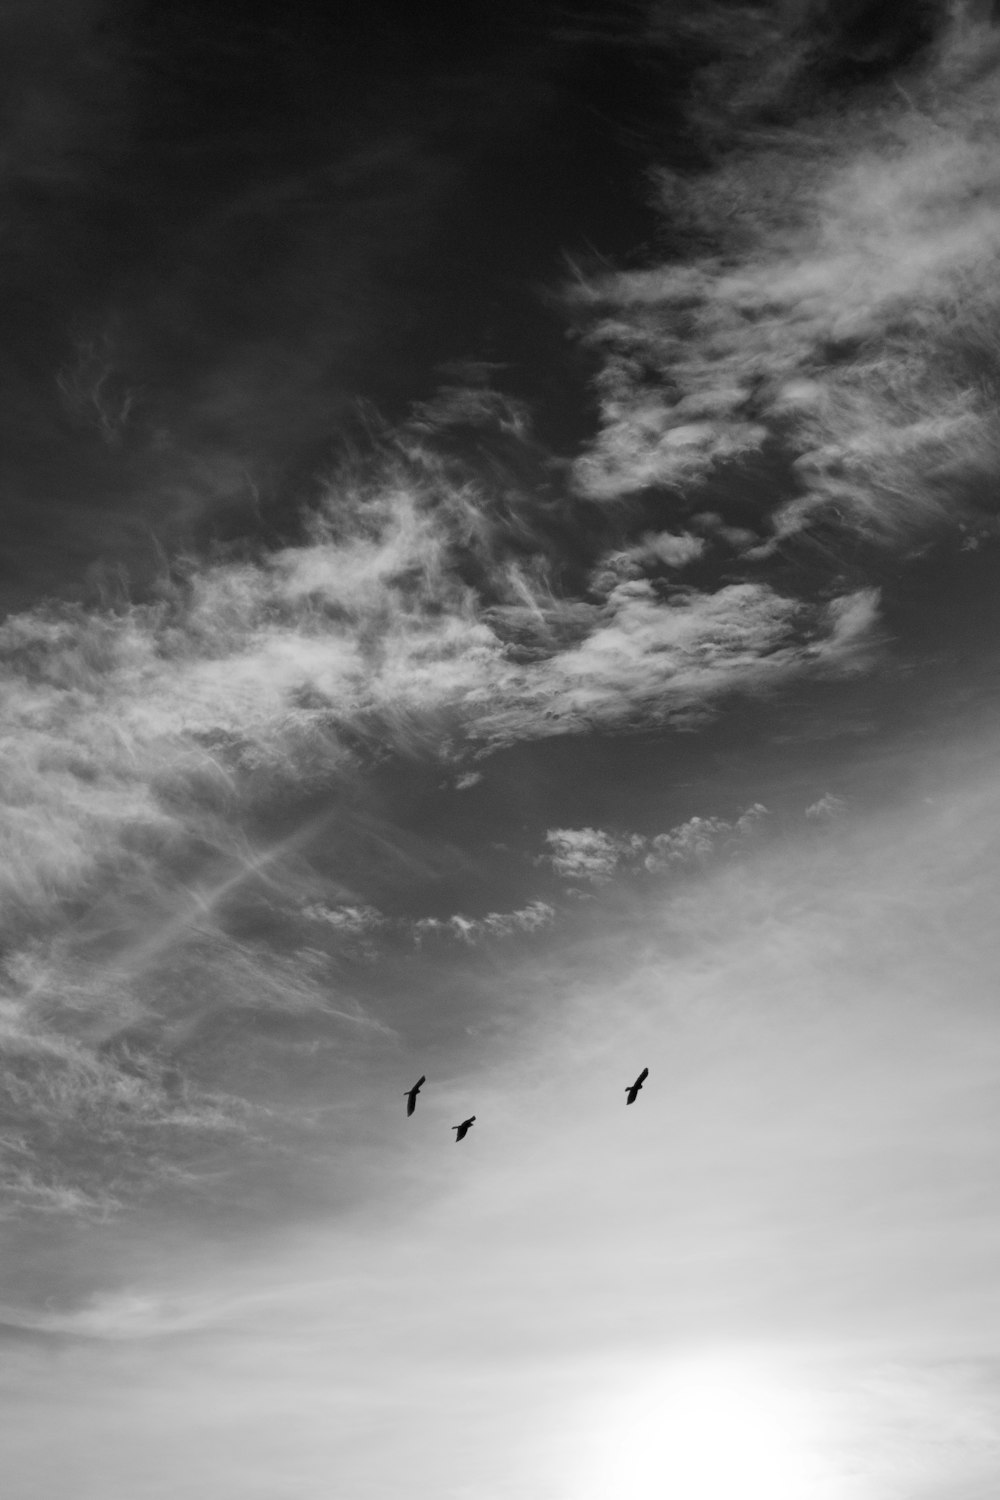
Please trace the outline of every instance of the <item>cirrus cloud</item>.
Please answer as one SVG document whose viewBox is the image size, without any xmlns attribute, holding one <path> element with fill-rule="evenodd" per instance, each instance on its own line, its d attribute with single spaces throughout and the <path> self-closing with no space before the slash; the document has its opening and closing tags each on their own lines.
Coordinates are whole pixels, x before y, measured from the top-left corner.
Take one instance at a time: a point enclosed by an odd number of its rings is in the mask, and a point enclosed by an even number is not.
<svg viewBox="0 0 1000 1500">
<path fill-rule="evenodd" d="M 658 177 L 659 206 L 688 255 L 641 269 L 580 277 L 567 296 L 581 315 L 584 339 L 598 354 L 601 433 L 575 467 L 580 492 L 605 502 L 655 485 L 688 490 L 715 470 L 779 449 L 793 467 L 793 494 L 776 493 L 767 509 L 774 540 L 751 555 L 764 556 L 776 542 L 809 526 L 832 524 L 897 546 L 988 502 L 980 478 L 996 466 L 1000 445 L 991 392 L 997 366 L 1000 309 L 994 288 L 1000 256 L 1000 182 L 990 129 L 1000 95 L 1000 67 L 994 32 L 958 5 L 935 50 L 927 54 L 901 91 L 847 117 L 835 102 L 797 94 L 798 66 L 815 63 L 815 32 L 807 59 L 787 55 L 762 96 L 748 99 L 742 125 L 720 115 L 713 166 L 701 175 L 664 170 Z M 766 53 L 783 18 L 757 9 L 743 19 Z M 783 90 L 786 121 L 764 128 L 759 117 Z"/>
</svg>

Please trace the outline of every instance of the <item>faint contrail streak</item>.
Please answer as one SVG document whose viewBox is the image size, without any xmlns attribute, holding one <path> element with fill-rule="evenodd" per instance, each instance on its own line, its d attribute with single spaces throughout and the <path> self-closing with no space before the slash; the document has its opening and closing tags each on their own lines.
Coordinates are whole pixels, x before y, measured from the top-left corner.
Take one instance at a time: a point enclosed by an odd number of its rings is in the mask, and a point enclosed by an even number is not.
<svg viewBox="0 0 1000 1500">
<path fill-rule="evenodd" d="M 340 809 L 334 808 L 300 826 L 259 854 L 243 854 L 240 868 L 203 892 L 181 886 L 188 898 L 185 908 L 163 924 L 145 940 L 137 943 L 103 965 L 103 974 L 107 979 L 134 977 L 173 945 L 185 932 L 196 930 L 200 921 L 211 917 L 223 901 L 251 879 L 267 877 L 268 869 L 287 856 L 298 853 L 332 824 Z M 360 1014 L 330 1009 L 328 1013 L 357 1025 L 385 1032 L 387 1028 L 372 1018 Z M 24 995 L 29 998 L 42 988 L 46 980 L 40 978 Z"/>
</svg>

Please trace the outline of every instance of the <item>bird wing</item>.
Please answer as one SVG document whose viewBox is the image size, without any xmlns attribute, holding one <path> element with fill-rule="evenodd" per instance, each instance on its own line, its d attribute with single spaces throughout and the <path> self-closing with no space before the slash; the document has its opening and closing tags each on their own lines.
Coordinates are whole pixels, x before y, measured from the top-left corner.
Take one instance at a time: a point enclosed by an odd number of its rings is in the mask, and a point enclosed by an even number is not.
<svg viewBox="0 0 1000 1500">
<path fill-rule="evenodd" d="M 648 1066 L 644 1068 L 636 1081 L 636 1087 L 640 1086 L 648 1076 L 649 1072 Z"/>
<path fill-rule="evenodd" d="M 415 1086 L 415 1089 L 419 1089 L 426 1081 L 426 1075 L 421 1075 Z"/>
<path fill-rule="evenodd" d="M 409 1116 L 413 1114 L 415 1110 L 415 1092 L 410 1092 L 407 1096 L 408 1101 L 407 1106 L 407 1115 Z"/>
</svg>

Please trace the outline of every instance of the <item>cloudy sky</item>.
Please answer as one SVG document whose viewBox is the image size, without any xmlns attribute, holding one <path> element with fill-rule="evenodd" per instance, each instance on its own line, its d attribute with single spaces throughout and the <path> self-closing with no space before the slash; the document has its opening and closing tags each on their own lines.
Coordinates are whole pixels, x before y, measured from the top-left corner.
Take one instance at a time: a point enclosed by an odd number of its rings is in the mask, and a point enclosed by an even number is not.
<svg viewBox="0 0 1000 1500">
<path fill-rule="evenodd" d="M 989 1500 L 1000 1475 L 1000 923 L 1000 596 L 1000 417 L 1000 17 L 985 0 L 689 0 L 437 5 L 7 0 L 0 11 L 3 342 L 0 799 L 0 1459 L 10 1500 L 378 1500 L 405 1490 L 421 1500 Z M 650 1076 L 632 1109 L 624 1091 L 644 1066 Z M 402 1096 L 427 1075 L 412 1119 Z"/>
</svg>

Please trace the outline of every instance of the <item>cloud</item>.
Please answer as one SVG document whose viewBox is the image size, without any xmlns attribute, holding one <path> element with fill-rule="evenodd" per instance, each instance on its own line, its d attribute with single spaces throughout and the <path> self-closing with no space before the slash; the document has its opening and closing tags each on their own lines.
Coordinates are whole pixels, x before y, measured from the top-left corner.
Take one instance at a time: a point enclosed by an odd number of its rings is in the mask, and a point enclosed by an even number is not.
<svg viewBox="0 0 1000 1500">
<path fill-rule="evenodd" d="M 866 588 L 801 599 L 757 580 L 695 589 L 668 575 L 703 549 L 689 532 L 645 532 L 623 578 L 605 534 L 596 533 L 575 588 L 556 565 L 552 539 L 527 561 L 524 550 L 548 522 L 502 467 L 480 471 L 411 429 L 386 434 L 329 474 L 293 545 L 178 559 L 141 603 L 119 588 L 90 608 L 52 603 L 8 615 L 0 626 L 0 681 L 5 701 L 0 809 L 0 923 L 12 1036 L 56 1048 L 26 1075 L 6 1056 L 22 1129 L 17 1198 L 78 1211 L 142 1192 L 142 1136 L 158 1141 L 147 1183 L 198 1184 L 216 1130 L 231 1132 L 233 1162 L 266 1150 L 262 1111 L 272 1107 L 246 1083 L 274 1071 L 261 1059 L 337 1031 L 348 1051 L 390 1031 L 355 964 L 414 934 L 410 916 L 384 917 L 377 871 L 394 862 L 421 880 L 397 829 L 364 808 L 368 773 L 384 757 L 431 756 L 465 779 L 471 757 L 549 736 L 699 721 L 720 710 L 728 694 L 766 692 L 804 678 L 863 670 L 877 641 L 878 593 Z M 555 919 L 543 901 L 485 913 L 427 919 L 420 932 L 457 936 L 466 944 L 538 931 Z M 96 1149 L 105 1136 L 85 1123 L 91 1109 L 114 1124 L 115 1153 Z M 96 1144 L 85 1161 L 69 1148 L 83 1133 Z M 65 1108 L 60 1115 L 49 1085 L 58 1072 Z"/>
<path fill-rule="evenodd" d="M 659 561 L 672 568 L 681 568 L 701 557 L 705 549 L 704 539 L 693 536 L 689 533 L 679 533 L 662 532 L 648 534 L 643 539 L 642 546 L 645 556 Z"/>
<path fill-rule="evenodd" d="M 805 809 L 805 817 L 820 822 L 824 822 L 839 818 L 845 813 L 849 805 L 847 799 L 832 793 L 827 792 L 819 799 Z"/>
<path fill-rule="evenodd" d="M 585 340 L 600 358 L 601 433 L 575 467 L 579 489 L 595 499 L 610 500 L 654 485 L 689 490 L 712 471 L 777 448 L 792 462 L 795 494 L 776 493 L 766 512 L 777 540 L 815 525 L 833 526 L 893 545 L 908 545 L 940 522 L 960 520 L 968 507 L 989 506 L 980 478 L 996 470 L 1000 438 L 990 395 L 1000 330 L 994 273 L 1000 252 L 1000 175 L 987 133 L 1000 93 L 996 39 L 989 27 L 975 32 L 983 47 L 976 62 L 957 6 L 953 20 L 902 91 L 852 113 L 798 99 L 801 119 L 724 137 L 711 170 L 682 177 L 667 171 L 659 178 L 663 212 L 689 254 L 645 269 L 580 277 L 568 297 L 581 316 Z M 763 11 L 746 17 L 769 48 Z"/>
<path fill-rule="evenodd" d="M 617 837 L 602 830 L 587 827 L 579 829 L 551 829 L 546 834 L 546 841 L 551 851 L 547 857 L 555 871 L 563 877 L 598 884 L 609 880 L 616 870 L 623 855 L 631 850 L 631 840 Z"/>
<path fill-rule="evenodd" d="M 299 790 L 353 775 L 356 763 L 347 734 L 406 749 L 415 739 L 441 744 L 441 716 L 449 713 L 471 739 L 495 744 L 581 730 L 594 724 L 626 727 L 703 709 L 722 693 L 774 685 L 803 672 L 853 671 L 867 659 L 878 598 L 869 588 L 816 604 L 781 596 L 764 584 L 730 584 L 710 594 L 687 588 L 663 591 L 646 578 L 617 583 L 599 603 L 541 598 L 529 619 L 517 603 L 486 604 L 462 578 L 458 567 L 466 551 L 490 563 L 490 523 L 462 489 L 433 494 L 427 477 L 402 468 L 368 492 L 332 491 L 329 506 L 314 517 L 312 539 L 256 561 L 192 566 L 159 603 L 106 612 L 54 608 L 11 616 L 0 628 L 0 664 L 7 705 L 8 757 L 5 824 L 6 921 L 15 923 L 84 888 L 112 849 L 134 872 L 149 853 L 161 859 L 178 838 L 198 836 L 230 847 L 229 821 L 238 806 L 293 783 Z M 503 589 L 502 566 L 491 577 Z"/>
<path fill-rule="evenodd" d="M 368 436 L 316 486 L 292 542 L 172 560 L 136 599 L 110 561 L 100 602 L 88 609 L 52 604 L 11 613 L 0 627 L 0 682 L 6 702 L 0 808 L 0 914 L 13 1098 L 31 1126 L 15 1138 L 40 1203 L 108 1202 L 120 1189 L 64 1148 L 91 1108 L 132 1124 L 126 1158 L 148 1124 L 204 1142 L 219 1128 L 250 1141 L 246 1079 L 268 1073 L 260 1057 L 338 1027 L 347 1049 L 386 1025 L 356 961 L 435 933 L 467 945 L 539 931 L 556 920 L 547 903 L 513 898 L 510 909 L 418 919 L 394 906 L 376 877 L 406 854 L 388 815 L 364 808 L 372 767 L 414 755 L 438 760 L 457 791 L 475 784 L 482 755 L 547 737 L 701 725 L 734 699 L 868 670 L 879 648 L 879 590 L 855 567 L 808 583 L 767 568 L 780 543 L 821 524 L 898 540 L 963 507 L 973 472 L 991 473 L 992 288 L 1000 193 L 984 124 L 997 98 L 993 56 L 953 30 L 894 100 L 861 121 L 794 115 L 803 94 L 774 76 L 763 91 L 787 111 L 765 140 L 750 97 L 716 120 L 711 171 L 657 179 L 687 252 L 666 264 L 581 279 L 571 300 L 601 363 L 602 430 L 575 468 L 577 492 L 559 488 L 565 468 L 539 447 L 524 407 L 493 387 L 497 366 L 459 361 L 395 433 L 367 418 Z M 147 444 L 196 508 L 201 481 L 232 499 L 257 483 L 239 444 L 276 342 L 256 324 L 243 342 L 221 338 L 192 377 L 192 433 L 135 374 L 141 330 L 97 312 L 49 380 L 65 421 L 99 438 L 103 461 Z M 417 203 L 424 218 L 453 182 L 452 167 L 406 131 L 336 159 L 219 192 L 215 230 L 192 211 L 177 233 L 212 287 L 223 258 L 325 185 L 357 199 L 345 252 L 347 268 Z M 598 890 L 618 873 L 684 868 L 747 837 L 743 819 L 699 817 L 659 834 L 552 828 L 548 856 L 558 875 Z M 756 486 L 735 522 L 717 491 L 708 510 L 699 484 L 712 469 L 776 446 L 797 479 Z M 304 242 L 274 283 L 283 306 L 303 265 L 305 303 L 327 287 L 320 237 Z M 294 393 L 319 379 L 311 345 L 266 417 L 277 449 Z M 650 483 L 680 490 L 668 514 L 603 504 Z M 27 179 L 57 173 L 60 150 L 30 158 L 22 130 L 13 159 Z M 197 1151 L 175 1150 L 164 1133 L 159 1161 L 195 1176 Z M 149 336 L 176 311 L 170 296 L 149 309 Z M 213 460 L 201 429 L 229 434 Z M 49 1084 L 58 1074 L 67 1104 L 60 1117 Z M 36 1051 L 31 1069 L 13 1061 L 17 1046 Z M 768 55 L 747 31 L 736 50 Z M 788 77 L 814 64 L 796 49 Z"/>
<path fill-rule="evenodd" d="M 695 816 L 667 832 L 646 837 L 637 833 L 615 834 L 592 828 L 549 830 L 545 837 L 551 850 L 545 857 L 559 875 L 566 879 L 583 880 L 595 885 L 605 885 L 620 869 L 660 873 L 693 860 L 701 860 L 721 850 L 735 848 L 752 836 L 768 815 L 768 808 L 755 802 L 733 821 L 712 817 Z"/>
<path fill-rule="evenodd" d="M 707 154 L 732 144 L 734 133 L 760 131 L 809 114 L 845 79 L 871 85 L 925 57 L 945 21 L 958 31 L 974 24 L 979 3 L 939 4 L 934 0 L 904 8 L 887 8 L 865 3 L 843 4 L 835 0 L 785 0 L 780 4 L 753 5 L 737 10 L 717 0 L 702 0 L 696 5 L 675 5 L 666 0 L 648 0 L 631 19 L 632 42 L 687 55 L 692 67 L 686 110 L 687 129 Z"/>
<path fill-rule="evenodd" d="M 615 585 L 582 641 L 542 659 L 529 670 L 504 668 L 496 672 L 498 705 L 485 704 L 474 734 L 500 741 L 600 727 L 628 728 L 643 722 L 685 721 L 712 711 L 714 701 L 729 691 L 755 692 L 787 682 L 806 671 L 839 673 L 856 671 L 866 663 L 875 640 L 878 592 L 867 588 L 816 606 L 778 594 L 765 584 L 728 584 L 711 593 L 683 589 L 663 596 L 651 581 L 641 579 Z"/>
<path fill-rule="evenodd" d="M 239 1119 L 221 1095 L 240 1091 L 239 1075 L 255 1048 L 274 1046 L 295 1025 L 377 1027 L 378 1019 L 350 993 L 331 992 L 330 971 L 355 944 L 394 934 L 348 853 L 368 836 L 353 809 L 372 757 L 431 753 L 452 766 L 471 751 L 602 725 L 619 729 L 704 713 L 722 693 L 784 682 L 801 673 L 854 670 L 867 651 L 875 598 L 857 594 L 809 605 L 755 584 L 730 585 L 710 594 L 633 578 L 591 598 L 563 596 L 508 565 L 504 534 L 474 484 L 409 439 L 359 471 L 333 478 L 300 543 L 266 554 L 186 563 L 161 580 L 158 599 L 86 609 L 55 604 L 11 615 L 0 626 L 0 678 L 5 696 L 4 775 L 0 790 L 0 917 L 14 1033 L 68 1045 L 74 1066 L 50 1059 L 16 1087 L 37 1091 L 29 1149 L 41 1153 L 54 1110 L 47 1071 L 59 1070 L 67 1105 L 57 1132 L 70 1141 L 98 1096 L 103 1117 L 142 1122 L 154 1105 L 165 1131 L 192 1133 L 163 1080 L 172 1069 L 188 1079 L 185 1120 Z M 442 927 L 471 941 L 536 930 L 552 919 L 543 902 L 473 918 L 455 914 Z M 97 1156 L 77 1175 L 64 1154 L 50 1186 L 68 1206 L 80 1183 L 98 1182 Z M 124 1055 L 97 1050 L 117 1036 L 145 1081 L 121 1084 Z M 314 855 L 332 830 L 344 845 L 343 864 Z M 263 819 L 274 827 L 274 808 L 283 809 L 276 835 L 248 834 Z M 248 1018 L 239 1044 L 227 1028 L 236 1013 Z M 49 1183 L 39 1157 L 34 1181 Z"/>
<path fill-rule="evenodd" d="M 6 1218 L 25 1213 L 99 1217 L 145 1194 L 198 1186 L 206 1158 L 224 1142 L 239 1155 L 240 1139 L 252 1130 L 253 1111 L 243 1100 L 199 1089 L 187 1093 L 169 1059 L 141 1047 L 96 1048 L 31 1018 L 36 1007 L 19 1007 L 8 998 L 0 1040 L 0 1098 L 4 1120 L 2 1178 Z"/>
<path fill-rule="evenodd" d="M 94 427 L 105 444 L 112 447 L 118 446 L 140 394 L 122 378 L 111 331 L 106 327 L 96 338 L 79 338 L 73 359 L 58 372 L 56 383 L 67 412 L 80 425 Z"/>
<path fill-rule="evenodd" d="M 706 549 L 706 539 L 686 533 L 659 532 L 646 534 L 638 543 L 617 553 L 610 553 L 603 557 L 595 570 L 595 585 L 600 588 L 606 575 L 610 588 L 616 579 L 636 577 L 661 566 L 678 571 L 702 557 Z"/>
<path fill-rule="evenodd" d="M 20 1419 L 4 1428 L 5 1473 L 12 1488 L 62 1490 L 81 1474 L 84 1496 L 136 1494 L 155 1456 L 165 1486 L 235 1497 L 292 1472 L 298 1494 L 321 1497 L 334 1470 L 353 1493 L 386 1493 L 408 1477 L 428 1496 L 447 1492 L 455 1471 L 455 1411 L 470 1442 L 462 1474 L 474 1490 L 528 1494 L 540 1473 L 556 1494 L 607 1496 L 623 1452 L 655 1458 L 669 1390 L 722 1392 L 747 1439 L 747 1480 L 761 1478 L 761 1431 L 772 1431 L 774 1383 L 795 1396 L 778 1413 L 807 1416 L 817 1482 L 845 1479 L 878 1493 L 989 1494 L 996 1468 L 995 1231 L 989 1207 L 997 1170 L 996 926 L 992 910 L 998 849 L 993 745 L 982 744 L 983 781 L 970 787 L 944 770 L 945 806 L 912 799 L 816 841 L 800 823 L 790 847 L 756 846 L 749 869 L 723 864 L 683 891 L 605 907 L 599 893 L 567 943 L 514 954 L 497 981 L 526 1000 L 515 1031 L 418 1103 L 411 1197 L 382 1199 L 345 1222 L 316 1221 L 253 1248 L 242 1234 L 211 1261 L 150 1250 L 122 1288 L 46 1311 L 53 1326 L 86 1341 L 55 1363 L 9 1346 L 8 1379 Z M 454 1095 L 469 1090 L 479 1117 L 471 1161 L 446 1144 Z M 635 1110 L 621 1104 L 638 1056 L 652 1071 Z M 68 1412 L 58 1444 L 44 1443 L 54 1399 Z M 367 1143 L 359 1176 L 379 1168 Z M 365 1125 L 387 1108 L 380 1096 Z"/>
<path fill-rule="evenodd" d="M 644 867 L 651 873 L 662 872 L 679 863 L 707 858 L 721 848 L 734 846 L 754 833 L 768 813 L 768 808 L 756 802 L 732 823 L 717 817 L 695 817 L 665 833 L 654 836 L 649 842 L 650 851 L 644 858 Z"/>
<path fill-rule="evenodd" d="M 440 432 L 455 428 L 481 428 L 502 433 L 519 440 L 526 438 L 531 427 L 526 406 L 491 388 L 488 383 L 488 370 L 481 379 L 462 384 L 447 384 L 440 387 L 431 400 L 414 403 L 408 425 L 418 432 Z M 470 376 L 476 373 L 471 367 L 466 373 Z"/>
<path fill-rule="evenodd" d="M 425 936 L 440 935 L 450 936 L 466 944 L 473 944 L 485 938 L 507 938 L 520 933 L 534 933 L 551 924 L 555 918 L 555 909 L 547 903 L 537 899 L 528 903 L 525 907 L 506 912 L 488 912 L 483 918 L 470 918 L 460 914 L 454 914 L 447 918 L 422 918 L 407 924 L 419 943 Z"/>
<path fill-rule="evenodd" d="M 302 915 L 307 919 L 326 923 L 338 933 L 348 936 L 359 936 L 370 932 L 384 925 L 387 920 L 383 913 L 370 906 L 344 906 L 329 908 L 320 904 L 314 904 L 303 908 Z"/>
<path fill-rule="evenodd" d="M 198 1330 L 205 1326 L 207 1309 L 132 1290 L 93 1294 L 82 1306 L 70 1311 L 26 1311 L 16 1308 L 0 1308 L 0 1329 L 21 1331 L 61 1339 L 107 1341 L 111 1342 L 148 1339 Z"/>
</svg>

